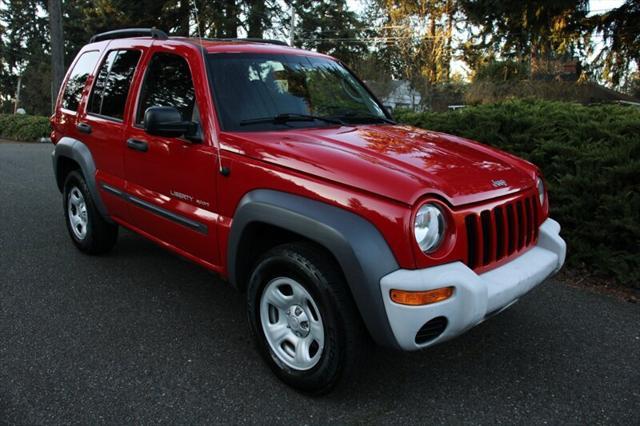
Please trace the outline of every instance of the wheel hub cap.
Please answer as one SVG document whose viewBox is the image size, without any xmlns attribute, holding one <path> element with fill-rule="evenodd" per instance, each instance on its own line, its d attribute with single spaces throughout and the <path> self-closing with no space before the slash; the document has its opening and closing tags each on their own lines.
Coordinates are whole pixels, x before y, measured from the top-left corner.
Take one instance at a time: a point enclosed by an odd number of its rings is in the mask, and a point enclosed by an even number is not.
<svg viewBox="0 0 640 426">
<path fill-rule="evenodd" d="M 261 297 L 260 306 L 260 319 L 265 338 L 276 358 L 289 367 L 296 370 L 307 370 L 313 368 L 320 360 L 324 349 L 325 333 L 322 320 L 318 306 L 304 286 L 291 278 L 281 277 L 268 282 Z"/>
<path fill-rule="evenodd" d="M 306 337 L 309 333 L 309 321 L 308 317 L 306 313 L 300 305 L 294 305 L 288 308 L 286 313 L 288 326 L 294 334 L 300 337 Z"/>
<path fill-rule="evenodd" d="M 86 237 L 88 224 L 88 215 L 86 203 L 83 194 L 75 185 L 69 192 L 67 206 L 68 217 L 71 230 L 77 239 L 82 240 Z"/>
</svg>

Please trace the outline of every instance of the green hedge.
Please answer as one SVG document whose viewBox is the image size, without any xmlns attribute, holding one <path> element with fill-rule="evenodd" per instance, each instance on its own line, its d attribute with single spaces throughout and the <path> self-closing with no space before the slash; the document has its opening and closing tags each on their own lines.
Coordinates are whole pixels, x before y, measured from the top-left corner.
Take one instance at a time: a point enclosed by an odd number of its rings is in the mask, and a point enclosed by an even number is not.
<svg viewBox="0 0 640 426">
<path fill-rule="evenodd" d="M 41 137 L 50 137 L 50 125 L 48 117 L 25 115 L 0 114 L 0 138 L 26 142 L 37 142 Z"/>
<path fill-rule="evenodd" d="M 525 158 L 539 166 L 545 175 L 550 195 L 551 215 L 561 223 L 568 246 L 568 261 L 570 265 L 583 266 L 593 273 L 616 281 L 629 287 L 640 288 L 640 109 L 615 105 L 587 106 L 563 102 L 511 100 L 496 104 L 465 108 L 459 111 L 442 113 L 419 113 L 401 112 L 395 115 L 399 121 L 420 127 L 462 136 L 491 145 Z"/>
</svg>

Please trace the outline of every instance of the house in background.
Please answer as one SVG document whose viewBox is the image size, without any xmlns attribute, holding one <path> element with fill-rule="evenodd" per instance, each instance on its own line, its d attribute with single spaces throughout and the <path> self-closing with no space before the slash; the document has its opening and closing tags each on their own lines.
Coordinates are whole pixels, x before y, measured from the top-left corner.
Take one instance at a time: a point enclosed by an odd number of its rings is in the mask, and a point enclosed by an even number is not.
<svg viewBox="0 0 640 426">
<path fill-rule="evenodd" d="M 399 108 L 415 110 L 422 110 L 422 104 L 421 106 L 422 96 L 418 91 L 411 87 L 410 82 L 406 80 L 392 80 L 387 82 L 365 81 L 365 83 L 376 96 L 377 98 L 381 100 L 385 107 L 391 110 L 394 110 Z"/>
</svg>

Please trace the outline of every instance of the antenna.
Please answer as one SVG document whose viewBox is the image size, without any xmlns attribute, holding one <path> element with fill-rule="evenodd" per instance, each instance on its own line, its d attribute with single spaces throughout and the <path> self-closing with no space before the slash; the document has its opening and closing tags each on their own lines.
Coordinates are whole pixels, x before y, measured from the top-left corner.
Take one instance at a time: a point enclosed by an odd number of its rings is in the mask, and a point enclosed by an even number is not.
<svg viewBox="0 0 640 426">
<path fill-rule="evenodd" d="M 196 26 L 197 36 L 200 43 L 200 49 L 204 66 L 206 67 L 206 59 L 204 53 L 204 47 L 202 44 L 202 36 L 200 28 L 200 23 L 198 9 L 195 0 L 186 0 L 191 2 L 194 18 Z M 226 167 L 222 167 L 222 160 L 220 144 L 216 131 L 215 133 L 214 131 L 212 136 L 214 140 L 214 144 L 217 152 L 219 169 L 219 173 L 224 176 L 228 176 L 230 174 L 230 170 Z"/>
</svg>

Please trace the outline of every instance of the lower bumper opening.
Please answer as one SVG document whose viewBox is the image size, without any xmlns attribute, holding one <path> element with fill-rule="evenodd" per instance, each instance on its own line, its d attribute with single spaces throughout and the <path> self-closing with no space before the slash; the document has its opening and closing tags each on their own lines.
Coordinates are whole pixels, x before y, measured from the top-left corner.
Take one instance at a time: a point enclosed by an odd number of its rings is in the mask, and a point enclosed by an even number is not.
<svg viewBox="0 0 640 426">
<path fill-rule="evenodd" d="M 430 320 L 421 327 L 417 333 L 415 337 L 415 344 L 423 344 L 435 339 L 443 333 L 446 328 L 448 324 L 447 318 L 443 316 L 439 316 Z"/>
</svg>

